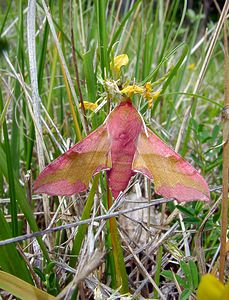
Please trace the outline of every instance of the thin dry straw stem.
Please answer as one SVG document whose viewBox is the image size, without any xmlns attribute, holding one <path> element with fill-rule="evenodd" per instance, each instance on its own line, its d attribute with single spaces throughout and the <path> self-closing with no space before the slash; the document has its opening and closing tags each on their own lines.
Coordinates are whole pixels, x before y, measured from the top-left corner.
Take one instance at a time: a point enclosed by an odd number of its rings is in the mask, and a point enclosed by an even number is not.
<svg viewBox="0 0 229 300">
<path fill-rule="evenodd" d="M 188 236 L 186 232 L 186 229 L 184 223 L 182 214 L 179 211 L 179 216 L 182 232 L 184 240 L 184 244 L 185 256 L 188 257 L 191 255 L 190 249 L 189 247 L 189 243 Z M 178 204 L 177 201 L 174 201 L 176 205 Z"/>
<path fill-rule="evenodd" d="M 132 20 L 128 31 L 126 35 L 125 33 L 125 42 L 122 48 L 121 53 L 125 53 L 127 45 L 128 45 L 129 41 L 130 38 L 133 30 L 134 29 L 135 21 L 139 13 L 140 7 L 140 5 L 139 5 L 136 10 L 135 12 Z M 124 30 L 123 33 L 124 35 Z"/>
<path fill-rule="evenodd" d="M 48 125 L 45 121 L 41 115 L 41 120 L 50 136 L 52 140 L 56 145 L 61 153 L 63 153 L 67 150 L 63 150 L 63 149 L 56 139 Z M 48 163 L 50 162 L 48 159 Z"/>
<path fill-rule="evenodd" d="M 81 37 L 82 35 L 82 39 L 81 39 L 83 47 L 83 51 L 86 52 L 87 48 L 86 50 L 86 42 L 84 29 L 83 16 L 82 2 L 83 1 L 79 0 L 79 4 L 80 16 L 80 28 L 82 33 Z"/>
<path fill-rule="evenodd" d="M 34 116 L 36 123 L 37 127 L 35 127 L 36 140 L 39 166 L 40 171 L 44 169 L 45 165 L 44 155 L 43 148 L 43 142 L 42 129 L 40 117 L 40 104 L 41 100 L 40 99 L 38 90 L 37 71 L 36 55 L 35 32 L 36 8 L 36 1 L 30 0 L 28 4 L 27 23 L 27 31 L 28 51 L 29 61 L 30 73 L 32 93 L 32 101 Z M 47 227 L 50 219 L 50 214 L 48 201 L 47 196 L 43 196 L 43 204 L 45 215 L 45 223 Z"/>
<path fill-rule="evenodd" d="M 211 263 L 209 267 L 208 272 L 214 275 L 217 275 L 215 274 L 214 274 L 214 270 L 217 265 L 217 269 L 218 267 L 219 263 L 218 265 L 219 255 L 221 246 L 220 243 L 216 250 L 214 255 L 211 261 Z"/>
<path fill-rule="evenodd" d="M 124 201 L 124 197 L 122 198 L 120 198 L 116 199 L 116 200 L 113 204 L 111 208 L 107 211 L 107 215 L 108 214 L 114 213 L 112 212 L 116 210 L 114 209 L 117 209 L 122 205 Z M 106 220 L 103 220 L 103 222 L 101 222 L 99 227 L 97 228 L 95 236 L 94 237 L 95 242 L 99 237 L 100 236 L 103 229 L 106 224 Z"/>
<path fill-rule="evenodd" d="M 8 95 L 7 97 L 6 103 L 2 111 L 1 113 L 0 111 L 0 130 L 4 122 L 6 114 L 7 114 L 8 109 L 11 102 L 11 99 L 14 98 L 12 91 L 11 92 L 7 84 L 3 78 L 1 78 L 1 79 L 5 85 L 9 93 L 9 97 Z"/>
<path fill-rule="evenodd" d="M 29 110 L 31 117 L 36 128 L 38 133 L 41 137 L 42 139 L 42 135 L 38 128 L 37 124 L 37 120 L 35 118 L 34 113 L 31 106 L 32 102 L 32 99 L 28 91 L 29 89 L 25 82 L 24 81 L 22 75 L 19 73 L 17 73 L 8 56 L 7 51 L 6 53 L 4 50 L 3 55 L 7 63 L 12 71 L 15 78 L 17 79 L 23 90 L 27 101 L 28 110 Z M 49 160 L 49 156 L 47 150 L 45 146 L 45 144 L 43 144 L 43 148 L 45 152 L 46 158 L 48 160 Z M 43 121 L 43 120 L 41 117 L 41 121 Z M 42 107 L 42 103 L 40 103 L 41 105 Z"/>
<path fill-rule="evenodd" d="M 62 65 L 66 75 L 70 88 L 74 101 L 77 107 L 77 110 L 79 105 L 78 100 L 74 87 L 66 62 L 60 45 L 55 29 L 52 19 L 51 15 L 49 12 L 49 10 L 44 0 L 42 0 L 42 4 L 48 21 L 50 28 L 51 31 L 56 45 L 61 62 L 61 66 Z M 81 121 L 84 127 L 83 116 L 80 114 L 79 113 Z M 85 134 L 86 132 L 86 128 L 84 128 Z"/>
<path fill-rule="evenodd" d="M 202 246 L 202 236 L 204 229 L 206 223 L 210 217 L 211 216 L 212 216 L 214 212 L 218 207 L 219 206 L 221 201 L 221 197 L 219 197 L 219 198 L 213 205 L 199 227 L 197 232 L 195 235 L 195 249 L 197 261 L 199 269 L 201 275 L 204 275 L 206 272 L 206 263 L 205 259 L 204 250 Z"/>
<path fill-rule="evenodd" d="M 50 116 L 46 109 L 42 103 L 41 101 L 41 107 L 43 110 L 48 120 L 55 130 L 57 135 L 59 138 L 62 144 L 61 147 L 63 148 L 61 152 L 63 153 L 64 152 L 67 150 L 67 145 L 65 141 L 57 127 Z M 42 120 L 44 125 L 45 125 L 45 122 L 43 118 Z M 59 144 L 58 147 L 60 146 Z"/>
<path fill-rule="evenodd" d="M 54 224 L 58 216 L 58 214 L 63 204 L 65 199 L 63 198 L 59 203 L 58 207 L 55 213 L 48 226 L 47 229 L 50 229 Z M 46 235 L 45 235 L 42 237 L 43 241 L 44 241 L 46 237 Z"/>
<path fill-rule="evenodd" d="M 155 282 L 147 271 L 143 264 L 142 263 L 129 245 L 130 244 L 126 243 L 126 246 L 129 250 L 133 256 L 134 260 L 135 258 L 136 263 L 140 268 L 143 272 L 146 277 L 147 277 L 149 281 L 153 286 L 156 290 L 160 296 L 161 299 L 166 300 L 165 296 L 162 294 L 161 290 L 160 290 Z"/>
<path fill-rule="evenodd" d="M 127 40 L 126 33 L 127 35 L 127 30 L 129 19 L 125 24 L 123 29 L 122 32 L 121 36 L 119 40 L 120 41 L 117 48 L 115 52 L 115 55 L 119 54 L 117 53 L 122 53 L 120 49 L 122 44 L 123 44 L 123 40 L 125 41 Z M 130 10 L 131 10 L 134 4 L 134 1 L 131 1 L 131 3 L 129 9 Z"/>
<path fill-rule="evenodd" d="M 163 243 L 166 239 L 173 235 L 175 231 L 178 227 L 178 222 L 174 223 L 170 229 L 165 232 L 155 243 L 153 241 L 152 248 L 150 250 L 150 254 L 153 254 Z M 135 252 L 136 255 L 147 249 L 150 243 L 147 244 L 143 246 L 138 248 Z M 132 257 L 132 255 L 129 255 L 125 257 L 125 262 L 128 262 Z"/>
<path fill-rule="evenodd" d="M 222 282 L 224 281 L 225 264 L 226 254 L 227 227 L 228 219 L 228 200 L 229 178 L 229 90 L 228 86 L 229 80 L 228 47 L 228 43 L 227 26 L 226 19 L 224 25 L 224 68 L 225 72 L 224 77 L 224 107 L 222 116 L 223 118 L 223 179 L 222 202 L 222 214 L 221 237 L 220 262 L 219 277 Z"/>
<path fill-rule="evenodd" d="M 191 55 L 195 53 L 206 40 L 209 35 L 211 34 L 215 27 L 213 25 L 213 27 L 209 29 L 203 37 L 199 40 L 198 41 L 192 49 L 191 48 L 190 55 Z M 181 65 L 182 66 L 187 62 L 188 56 L 186 56 Z"/>
<path fill-rule="evenodd" d="M 1 35 L 1 37 L 2 37 L 6 36 L 16 23 L 19 21 L 19 17 L 16 17 L 13 21 L 5 30 Z M 42 21 L 41 20 L 40 25 L 36 33 L 36 37 L 42 29 L 44 24 L 45 24 L 46 18 L 44 17 Z M 27 7 L 23 10 L 23 14 L 24 16 L 27 12 L 28 11 L 28 7 Z"/>
<path fill-rule="evenodd" d="M 6 36 L 9 32 L 19 20 L 19 17 L 17 16 L 4 31 L 1 35 L 1 37 L 2 37 Z M 28 8 L 27 7 L 23 10 L 23 14 L 25 14 L 27 12 Z"/>
<path fill-rule="evenodd" d="M 109 44 L 111 43 L 112 39 L 113 36 L 116 29 L 117 28 L 120 16 L 120 11 L 122 6 L 123 0 L 121 0 L 120 2 L 119 0 L 118 8 L 117 8 L 115 20 L 113 24 L 112 31 L 111 31 Z"/>
<path fill-rule="evenodd" d="M 72 299 L 72 294 L 74 290 L 82 280 L 86 279 L 89 275 L 103 263 L 104 255 L 105 257 L 105 252 L 101 252 L 100 250 L 96 249 L 92 256 L 84 262 L 84 265 L 79 269 L 78 267 L 78 272 L 76 272 L 73 280 L 57 295 L 55 299 L 58 300 L 63 299 L 63 297 L 65 297 L 64 299 Z"/>
</svg>

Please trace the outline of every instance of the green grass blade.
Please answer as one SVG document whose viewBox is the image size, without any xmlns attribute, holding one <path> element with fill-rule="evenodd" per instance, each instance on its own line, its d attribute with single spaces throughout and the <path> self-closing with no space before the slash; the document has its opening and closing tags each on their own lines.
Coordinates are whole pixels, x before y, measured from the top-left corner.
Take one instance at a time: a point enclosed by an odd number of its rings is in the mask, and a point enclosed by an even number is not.
<svg viewBox="0 0 229 300">
<path fill-rule="evenodd" d="M 77 233 L 73 242 L 73 246 L 70 259 L 69 264 L 71 267 L 75 267 L 77 261 L 77 257 L 79 254 L 85 235 L 88 225 L 83 225 L 79 226 Z M 90 217 L 91 210 L 94 202 L 94 197 L 98 186 L 99 180 L 99 174 L 95 175 L 91 189 L 82 214 L 81 219 L 82 220 L 86 219 Z"/>
<path fill-rule="evenodd" d="M 126 271 L 124 259 L 123 251 L 119 234 L 117 226 L 116 218 L 114 217 L 113 217 L 109 219 L 110 227 L 110 234 L 112 246 L 112 252 L 114 260 L 115 269 L 116 285 L 116 289 L 120 288 L 120 292 L 123 294 L 128 293 L 129 289 L 128 284 L 128 277 Z M 108 187 L 108 207 L 110 208 L 112 204 L 112 197 L 111 192 Z"/>
<path fill-rule="evenodd" d="M 120 288 L 120 292 L 123 294 L 128 293 L 129 289 L 128 284 L 128 277 L 126 271 L 124 259 L 123 250 L 121 246 L 120 236 L 119 236 L 116 219 L 111 217 L 110 222 L 110 231 L 112 246 L 112 252 L 114 260 L 115 270 L 116 284 L 116 288 Z"/>
<path fill-rule="evenodd" d="M 29 135 L 28 143 L 25 145 L 27 145 L 26 154 L 27 152 L 26 159 L 26 169 L 29 170 L 31 169 L 31 165 L 33 153 L 34 142 L 35 136 L 35 131 L 34 126 L 32 120 L 29 125 L 29 132 L 28 137 Z"/>
<path fill-rule="evenodd" d="M 1 107 L 1 112 L 2 110 L 0 117 L 0 131 L 2 127 L 5 120 L 6 114 L 9 106 L 11 102 L 12 97 L 8 97 L 8 98 L 3 109 Z"/>
<path fill-rule="evenodd" d="M 185 62 L 183 63 L 180 71 L 178 74 L 178 80 L 176 86 L 176 90 L 178 91 L 182 89 L 182 84 L 185 78 L 185 73 L 187 70 L 187 65 L 189 62 L 189 61 L 191 54 L 191 50 L 193 47 L 197 37 L 199 27 L 200 19 L 202 18 L 199 18 L 199 19 L 195 26 L 194 30 L 192 34 L 192 38 L 190 43 L 189 44 L 188 52 L 186 58 Z M 171 110 L 167 119 L 166 128 L 169 128 L 173 110 Z M 173 100 L 173 101 L 175 104 L 177 100 L 177 96 L 175 96 Z M 184 4 L 184 8 L 185 10 L 185 6 Z"/>
<path fill-rule="evenodd" d="M 53 56 L 52 65 L 51 74 L 50 85 L 48 97 L 47 104 L 47 110 L 50 115 L 51 112 L 51 104 L 53 92 L 54 83 L 55 83 L 56 70 L 58 55 L 57 49 L 56 48 L 54 44 Z"/>
<path fill-rule="evenodd" d="M 95 49 L 92 49 L 88 51 L 83 55 L 83 62 L 84 72 L 86 80 L 88 95 L 88 101 L 95 102 L 96 100 L 97 89 L 96 86 L 96 78 L 94 73 L 93 62 Z"/>
<path fill-rule="evenodd" d="M 192 279 L 192 287 L 194 290 L 197 289 L 199 283 L 199 279 L 198 270 L 196 264 L 193 260 L 190 260 L 189 263 L 189 267 Z"/>
<path fill-rule="evenodd" d="M 191 288 L 192 286 L 192 278 L 189 266 L 187 263 L 181 260 L 180 262 L 180 266 L 188 282 L 188 284 Z"/>
<path fill-rule="evenodd" d="M 9 245 L 1 246 L 0 249 L 0 265 L 2 270 L 7 272 L 20 278 L 30 283 L 33 283 L 30 273 L 27 267 L 25 262 L 20 255 L 17 250 L 15 244 L 7 244 Z M 4 240 L 12 237 L 11 230 L 9 225 L 6 221 L 4 217 L 3 213 L 0 209 L 0 240 Z"/>
<path fill-rule="evenodd" d="M 169 38 L 173 29 L 174 24 L 177 11 L 179 2 L 179 0 L 175 0 L 177 1 L 173 1 L 172 6 L 171 4 L 170 14 L 168 14 L 169 26 L 166 30 L 166 34 L 165 38 L 163 42 L 162 51 L 161 49 L 160 55 L 158 59 L 159 64 L 162 60 L 164 56 L 164 54 L 166 50 L 169 40 Z M 170 16 L 171 13 L 171 18 Z"/>
<path fill-rule="evenodd" d="M 167 88 L 174 77 L 176 76 L 177 72 L 179 69 L 186 56 L 188 52 L 188 47 L 186 44 L 179 59 L 175 66 L 173 68 L 164 84 L 162 88 L 161 94 L 162 93 L 164 93 Z"/>
<path fill-rule="evenodd" d="M 99 34 L 99 38 L 100 58 L 100 62 L 102 74 L 102 77 L 105 78 L 105 74 L 108 75 L 109 65 L 109 60 L 107 48 L 107 34 L 106 27 L 107 29 L 106 22 L 106 2 L 108 1 L 102 0 L 96 0 L 97 18 L 98 28 Z"/>
<path fill-rule="evenodd" d="M 7 8 L 7 10 L 4 16 L 1 27 L 0 28 L 0 38 L 1 36 L 3 31 L 8 17 L 12 3 L 14 1 L 11 0 Z"/>
<path fill-rule="evenodd" d="M 35 232 L 39 230 L 35 219 L 31 208 L 28 201 L 27 200 L 26 193 L 24 189 L 20 184 L 19 181 L 15 180 L 14 182 L 15 188 L 15 192 L 17 201 L 23 213 L 31 228 L 31 230 Z M 7 181 L 9 180 L 7 170 L 6 155 L 3 150 L 1 146 L 0 148 L 0 168 Z M 46 260 L 49 261 L 49 257 L 48 252 L 44 243 L 40 237 L 37 240 L 41 248 L 43 253 Z"/>
<path fill-rule="evenodd" d="M 162 94 L 163 94 L 169 85 L 172 80 L 175 76 L 186 56 L 188 51 L 188 47 L 186 46 L 185 46 L 180 57 L 178 61 L 171 71 L 169 75 L 162 88 L 161 93 Z M 160 101 L 160 97 L 155 103 L 153 108 L 152 113 L 154 113 Z"/>
<path fill-rule="evenodd" d="M 132 8 L 130 9 L 122 20 L 118 28 L 114 34 L 110 43 L 108 50 L 108 53 L 109 55 L 114 44 L 117 40 L 121 33 L 126 23 L 133 12 L 135 11 L 142 0 L 137 0 L 134 4 Z"/>
<path fill-rule="evenodd" d="M 164 247 L 160 246 L 157 252 L 156 260 L 156 264 L 157 268 L 156 266 L 155 282 L 157 285 L 158 287 L 160 283 L 160 281 L 161 269 L 162 265 L 163 249 L 163 248 Z M 154 298 L 157 299 L 158 297 L 158 293 L 155 289 L 154 291 Z"/>
<path fill-rule="evenodd" d="M 106 268 L 105 270 L 106 278 L 111 278 L 111 287 L 115 290 L 117 286 L 116 281 L 116 275 L 114 258 L 112 250 L 112 244 L 110 230 L 110 224 L 111 223 L 107 222 L 107 233 L 105 239 L 105 249 L 107 250 L 106 261 Z"/>
<path fill-rule="evenodd" d="M 111 286 L 114 290 L 116 287 L 116 276 L 114 259 L 112 251 L 112 246 L 110 230 L 110 224 L 108 221 L 106 224 L 106 228 L 105 241 L 104 241 L 106 252 L 107 252 L 105 264 L 105 270 L 106 278 L 111 278 Z M 107 193 L 103 193 L 102 196 L 102 202 L 104 207 L 107 212 L 108 210 L 108 204 Z M 100 182 L 101 190 L 105 191 L 107 183 L 101 173 L 100 175 Z"/>
<path fill-rule="evenodd" d="M 137 81 L 138 81 L 142 80 L 142 75 L 140 73 L 141 54 L 142 46 L 142 26 L 141 22 L 138 26 L 138 48 L 136 61 L 135 70 L 135 77 Z"/>
<path fill-rule="evenodd" d="M 49 33 L 49 27 L 48 20 L 46 20 L 44 30 L 43 38 L 42 40 L 40 49 L 41 49 L 39 58 L 38 71 L 38 87 L 40 94 L 42 91 L 43 84 L 44 82 L 43 77 L 45 69 L 45 64 L 47 49 Z M 52 5 L 54 1 L 53 0 L 49 0 L 49 5 L 51 13 L 52 11 Z"/>
<path fill-rule="evenodd" d="M 24 281 L 14 276 L 2 271 L 0 271 L 0 288 L 12 294 L 21 299 L 26 300 L 38 300 L 36 299 L 43 300 L 53 300 L 56 298 L 55 297 L 43 291 Z"/>
<path fill-rule="evenodd" d="M 17 236 L 18 232 L 18 228 L 17 211 L 18 211 L 16 197 L 15 191 L 14 176 L 12 161 L 10 144 L 9 142 L 8 131 L 6 122 L 4 122 L 3 125 L 4 140 L 4 144 L 3 145 L 5 149 L 7 166 L 8 182 L 9 186 L 10 202 L 11 213 L 12 223 L 12 234 L 13 236 Z M 3 102 L 1 89 L 0 91 L 0 110 L 3 111 Z M 17 156 L 16 159 L 17 161 Z"/>
<path fill-rule="evenodd" d="M 19 164 L 21 137 L 21 133 L 20 126 L 21 128 L 20 114 L 17 101 L 13 101 L 12 125 L 11 142 L 11 146 L 12 164 L 16 175 L 19 176 Z M 18 7 L 19 17 L 18 39 L 17 50 L 17 57 L 18 61 L 16 70 L 18 71 L 16 72 L 21 72 L 21 73 L 24 78 L 24 28 L 23 19 L 24 21 L 23 14 L 23 5 L 22 1 L 19 1 Z M 20 85 L 18 81 L 15 82 L 14 99 L 20 99 L 21 90 L 20 89 Z M 14 159 L 17 158 L 19 159 Z"/>
<path fill-rule="evenodd" d="M 140 85 L 144 85 L 146 82 L 150 81 L 154 82 L 157 74 L 161 66 L 168 61 L 169 58 L 172 57 L 173 53 L 174 55 L 176 51 L 183 46 L 184 46 L 184 43 L 182 43 L 180 44 L 172 50 L 165 56 L 151 73 L 141 82 L 140 81 Z"/>
</svg>

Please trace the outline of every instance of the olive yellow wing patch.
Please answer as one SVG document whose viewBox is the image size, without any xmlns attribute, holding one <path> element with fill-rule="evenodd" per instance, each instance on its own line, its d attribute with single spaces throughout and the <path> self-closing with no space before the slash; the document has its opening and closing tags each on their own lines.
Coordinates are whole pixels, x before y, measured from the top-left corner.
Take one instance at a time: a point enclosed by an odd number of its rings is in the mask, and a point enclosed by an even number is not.
<svg viewBox="0 0 229 300">
<path fill-rule="evenodd" d="M 151 131 L 148 128 L 148 137 L 144 131 L 140 135 L 137 144 L 137 149 L 133 163 L 133 170 L 142 173 L 150 179 L 154 181 L 156 192 L 166 198 L 174 198 L 180 202 L 183 201 L 190 201 L 197 200 L 208 201 L 210 197 L 209 189 L 207 184 L 203 177 L 199 174 L 197 170 L 160 139 Z"/>
</svg>

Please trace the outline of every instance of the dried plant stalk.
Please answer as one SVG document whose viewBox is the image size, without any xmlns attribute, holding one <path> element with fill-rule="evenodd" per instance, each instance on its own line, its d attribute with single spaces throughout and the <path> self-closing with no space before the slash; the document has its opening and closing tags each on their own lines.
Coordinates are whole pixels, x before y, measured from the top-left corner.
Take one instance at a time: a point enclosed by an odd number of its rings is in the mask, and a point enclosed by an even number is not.
<svg viewBox="0 0 229 300">
<path fill-rule="evenodd" d="M 34 116 L 36 123 L 35 131 L 36 137 L 37 148 L 39 168 L 41 170 L 43 170 L 45 166 L 44 154 L 43 147 L 42 132 L 40 108 L 40 103 L 41 101 L 39 96 L 37 76 L 36 50 L 35 41 L 35 30 L 36 8 L 36 1 L 31 0 L 28 4 L 27 23 L 28 50 L 29 57 L 30 73 L 31 82 L 32 96 L 32 101 Z M 46 226 L 48 226 L 50 219 L 50 213 L 47 198 L 44 194 L 43 198 L 43 202 L 45 222 Z"/>
<path fill-rule="evenodd" d="M 219 277 L 222 282 L 224 281 L 224 276 L 226 253 L 227 226 L 228 220 L 228 200 L 229 178 L 229 91 L 228 87 L 229 77 L 228 52 L 227 27 L 227 23 L 225 19 L 224 28 L 224 50 L 225 54 L 224 63 L 225 76 L 224 83 L 225 81 L 224 90 L 224 95 L 225 95 L 224 99 L 223 120 L 223 179 L 222 202 L 222 214 L 221 239 L 220 260 L 220 264 Z"/>
</svg>

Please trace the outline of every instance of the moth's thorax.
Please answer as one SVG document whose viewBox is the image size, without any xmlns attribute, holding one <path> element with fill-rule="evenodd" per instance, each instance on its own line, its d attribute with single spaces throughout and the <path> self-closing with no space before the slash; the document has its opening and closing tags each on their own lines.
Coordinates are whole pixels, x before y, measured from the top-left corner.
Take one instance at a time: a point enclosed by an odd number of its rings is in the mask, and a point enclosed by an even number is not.
<svg viewBox="0 0 229 300">
<path fill-rule="evenodd" d="M 107 121 L 107 126 L 108 132 L 112 142 L 119 142 L 124 145 L 123 146 L 131 142 L 134 142 L 138 137 L 141 131 L 143 125 L 142 122 L 141 118 L 137 111 L 132 105 L 130 102 L 122 102 L 116 109 L 112 111 Z"/>
</svg>

